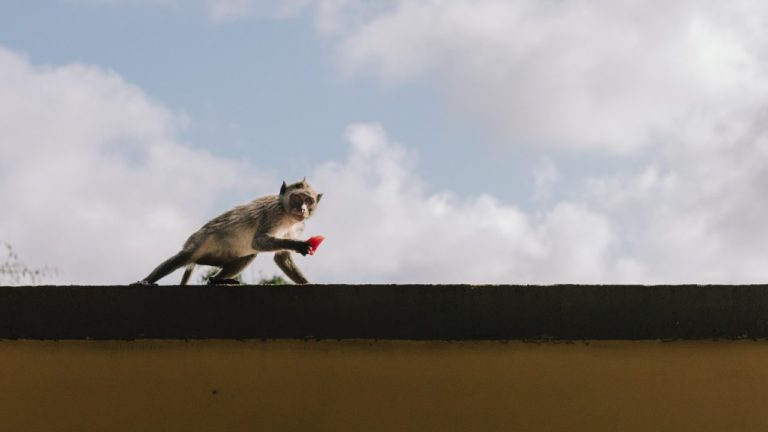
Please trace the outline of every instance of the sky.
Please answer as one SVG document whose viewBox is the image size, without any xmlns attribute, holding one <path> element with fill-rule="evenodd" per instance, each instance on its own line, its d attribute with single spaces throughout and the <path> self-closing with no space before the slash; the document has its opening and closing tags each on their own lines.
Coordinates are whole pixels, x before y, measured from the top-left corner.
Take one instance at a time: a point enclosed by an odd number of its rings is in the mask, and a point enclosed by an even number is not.
<svg viewBox="0 0 768 432">
<path fill-rule="evenodd" d="M 304 233 L 328 238 L 316 255 L 295 258 L 313 283 L 764 283 L 768 277 L 768 31 L 768 3 L 757 1 L 672 0 L 667 2 L 572 0 L 57 0 L 0 2 L 0 236 L 28 266 L 56 268 L 44 283 L 79 284 L 124 284 L 143 278 L 161 261 L 177 252 L 188 236 L 213 216 L 304 177 L 325 196 Z M 243 273 L 247 282 L 280 272 L 266 253 Z M 160 281 L 178 283 L 179 272 Z"/>
</svg>

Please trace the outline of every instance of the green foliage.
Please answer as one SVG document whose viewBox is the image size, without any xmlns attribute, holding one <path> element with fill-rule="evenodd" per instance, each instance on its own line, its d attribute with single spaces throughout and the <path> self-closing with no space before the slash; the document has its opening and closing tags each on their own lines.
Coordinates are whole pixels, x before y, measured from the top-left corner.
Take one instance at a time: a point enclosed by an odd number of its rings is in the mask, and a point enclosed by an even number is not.
<svg viewBox="0 0 768 432">
<path fill-rule="evenodd" d="M 264 285 L 287 285 L 288 283 L 282 276 L 278 275 L 274 275 L 270 278 L 266 278 L 262 276 L 259 282 L 259 284 Z"/>
<path fill-rule="evenodd" d="M 199 284 L 203 285 L 207 284 L 209 280 L 213 277 L 219 272 L 219 268 L 215 267 L 211 267 L 204 272 L 200 277 Z M 242 284 L 246 282 L 244 282 L 242 274 L 241 274 L 234 278 L 233 278 Z"/>
</svg>

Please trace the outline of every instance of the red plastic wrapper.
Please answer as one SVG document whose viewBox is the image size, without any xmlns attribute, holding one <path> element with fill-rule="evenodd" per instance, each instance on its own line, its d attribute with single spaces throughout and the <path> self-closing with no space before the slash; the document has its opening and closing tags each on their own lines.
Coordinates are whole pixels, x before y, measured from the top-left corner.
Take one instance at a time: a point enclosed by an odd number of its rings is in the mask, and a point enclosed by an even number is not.
<svg viewBox="0 0 768 432">
<path fill-rule="evenodd" d="M 310 255 L 314 255 L 315 252 L 319 246 L 323 241 L 325 239 L 323 236 L 319 235 L 318 236 L 314 236 L 308 239 L 307 241 L 310 245 L 311 248 L 309 252 Z"/>
</svg>

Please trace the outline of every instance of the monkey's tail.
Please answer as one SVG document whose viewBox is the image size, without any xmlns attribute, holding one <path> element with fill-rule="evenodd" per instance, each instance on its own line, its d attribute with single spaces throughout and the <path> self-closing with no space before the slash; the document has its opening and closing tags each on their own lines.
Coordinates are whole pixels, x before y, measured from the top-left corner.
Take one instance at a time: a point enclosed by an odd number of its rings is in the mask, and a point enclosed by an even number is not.
<svg viewBox="0 0 768 432">
<path fill-rule="evenodd" d="M 181 280 L 180 285 L 187 285 L 187 283 L 195 267 L 195 263 L 190 263 L 186 265 L 185 271 Z"/>
</svg>

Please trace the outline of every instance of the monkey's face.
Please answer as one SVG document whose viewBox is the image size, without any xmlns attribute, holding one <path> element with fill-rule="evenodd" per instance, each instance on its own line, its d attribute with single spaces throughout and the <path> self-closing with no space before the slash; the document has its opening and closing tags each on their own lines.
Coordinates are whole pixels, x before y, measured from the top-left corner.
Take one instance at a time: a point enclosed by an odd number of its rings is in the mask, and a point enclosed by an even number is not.
<svg viewBox="0 0 768 432">
<path fill-rule="evenodd" d="M 298 219 L 303 220 L 309 218 L 313 213 L 319 201 L 322 197 L 322 194 L 318 194 L 304 181 L 293 184 L 293 185 L 281 188 L 281 193 L 286 211 Z"/>
<path fill-rule="evenodd" d="M 316 196 L 308 191 L 298 191 L 290 195 L 289 199 L 290 213 L 302 219 L 309 218 L 315 209 L 317 202 Z"/>
</svg>

